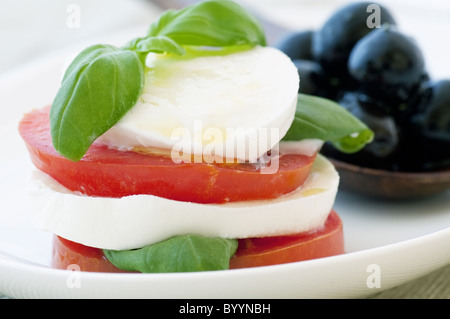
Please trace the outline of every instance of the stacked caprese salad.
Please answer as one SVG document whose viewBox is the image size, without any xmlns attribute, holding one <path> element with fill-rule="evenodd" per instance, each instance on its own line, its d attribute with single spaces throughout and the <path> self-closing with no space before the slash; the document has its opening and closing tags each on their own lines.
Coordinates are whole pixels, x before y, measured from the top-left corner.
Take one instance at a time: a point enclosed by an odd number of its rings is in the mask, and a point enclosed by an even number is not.
<svg viewBox="0 0 450 319">
<path fill-rule="evenodd" d="M 328 141 L 344 152 L 355 152 L 371 141 L 373 133 L 361 122 L 335 103 L 321 98 L 298 94 L 299 83 L 298 72 L 291 60 L 279 50 L 266 46 L 264 32 L 257 20 L 236 3 L 226 0 L 208 0 L 177 11 L 167 11 L 150 28 L 146 36 L 134 39 L 122 47 L 94 45 L 81 52 L 68 67 L 52 105 L 24 115 L 18 127 L 37 170 L 34 181 L 47 202 L 45 209 L 36 215 L 37 227 L 55 234 L 53 261 L 55 267 L 64 269 L 73 263 L 85 271 L 185 272 L 273 265 L 344 253 L 342 221 L 333 209 L 339 178 L 331 163 L 319 154 L 323 142 Z"/>
</svg>

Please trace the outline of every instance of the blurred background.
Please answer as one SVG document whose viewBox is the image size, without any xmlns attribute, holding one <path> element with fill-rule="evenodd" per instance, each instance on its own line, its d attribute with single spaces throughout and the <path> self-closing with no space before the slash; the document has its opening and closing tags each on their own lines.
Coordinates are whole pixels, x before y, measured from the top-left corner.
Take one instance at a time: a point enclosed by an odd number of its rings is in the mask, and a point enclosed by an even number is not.
<svg viewBox="0 0 450 319">
<path fill-rule="evenodd" d="M 34 60 L 42 56 L 77 43 L 90 43 L 102 38 L 103 35 L 109 35 L 134 27 L 145 32 L 146 28 L 159 14 L 162 10 L 156 3 L 166 6 L 175 6 L 180 3 L 197 2 L 190 0 L 154 0 L 38 0 L 0 0 L 0 39 L 2 43 L 0 53 L 0 75 Z M 385 1 L 381 0 L 377 3 L 385 4 L 389 7 L 404 30 L 414 36 L 424 49 L 431 73 L 441 76 L 444 72 L 441 66 L 442 57 L 450 57 L 450 46 L 447 40 L 450 30 L 450 0 L 407 0 Z M 286 29 L 306 29 L 317 28 L 336 8 L 351 1 L 341 0 L 236 0 L 241 4 L 248 7 L 259 15 Z M 270 38 L 273 43 L 279 33 L 275 32 Z"/>
</svg>

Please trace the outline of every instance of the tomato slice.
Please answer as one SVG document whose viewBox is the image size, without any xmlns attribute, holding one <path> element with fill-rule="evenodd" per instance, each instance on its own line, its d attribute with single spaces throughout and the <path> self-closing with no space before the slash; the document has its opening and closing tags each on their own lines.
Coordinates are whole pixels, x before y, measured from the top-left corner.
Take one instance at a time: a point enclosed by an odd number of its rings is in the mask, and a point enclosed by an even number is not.
<svg viewBox="0 0 450 319">
<path fill-rule="evenodd" d="M 53 246 L 51 266 L 57 269 L 69 269 L 69 267 L 77 266 L 76 270 L 92 272 L 111 272 L 115 273 L 120 272 L 127 272 L 116 267 L 107 260 L 101 249 L 85 246 L 65 239 L 55 235 L 53 241 Z"/>
<path fill-rule="evenodd" d="M 332 211 L 329 216 L 323 228 L 312 232 L 297 234 L 296 235 L 245 239 L 240 239 L 238 249 L 235 255 L 230 261 L 230 269 L 264 266 L 301 261 L 336 255 L 344 253 L 344 243 L 342 222 L 336 212 Z M 125 272 L 112 265 L 106 258 L 101 249 L 89 247 L 71 241 L 58 236 L 54 236 L 52 267 L 59 269 L 66 269 L 72 265 L 78 265 L 81 271 L 96 272 Z"/>
<path fill-rule="evenodd" d="M 191 163 L 175 163 L 168 155 L 149 154 L 133 151 L 120 151 L 95 142 L 83 158 L 76 163 L 59 155 L 53 147 L 50 133 L 49 114 L 50 106 L 27 113 L 19 124 L 19 131 L 26 144 L 32 160 L 36 167 L 51 176 L 68 189 L 91 196 L 116 197 L 139 194 L 149 194 L 176 200 L 203 203 L 222 203 L 226 202 L 275 198 L 294 190 L 304 183 L 311 170 L 315 157 L 296 154 L 281 154 L 279 160 L 279 170 L 273 174 L 261 174 L 259 164 Z"/>
<path fill-rule="evenodd" d="M 321 229 L 314 231 L 287 236 L 256 238 L 240 239 L 237 251 L 230 261 L 230 269 L 264 266 L 294 262 L 320 258 L 344 253 L 344 246 L 343 225 L 341 219 L 335 211 L 332 211 Z"/>
</svg>

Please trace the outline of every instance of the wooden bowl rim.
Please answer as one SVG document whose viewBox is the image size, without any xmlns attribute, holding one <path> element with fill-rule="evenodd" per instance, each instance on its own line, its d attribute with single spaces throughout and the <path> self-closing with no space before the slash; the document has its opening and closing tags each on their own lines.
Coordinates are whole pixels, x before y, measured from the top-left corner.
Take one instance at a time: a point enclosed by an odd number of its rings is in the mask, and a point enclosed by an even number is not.
<svg viewBox="0 0 450 319">
<path fill-rule="evenodd" d="M 450 167 L 443 170 L 433 171 L 416 172 L 400 171 L 392 171 L 361 166 L 338 160 L 331 158 L 328 159 L 334 164 L 337 169 L 341 168 L 355 173 L 359 173 L 381 177 L 392 177 L 414 179 L 418 179 L 425 178 L 429 179 L 432 178 L 438 181 L 450 181 Z"/>
</svg>

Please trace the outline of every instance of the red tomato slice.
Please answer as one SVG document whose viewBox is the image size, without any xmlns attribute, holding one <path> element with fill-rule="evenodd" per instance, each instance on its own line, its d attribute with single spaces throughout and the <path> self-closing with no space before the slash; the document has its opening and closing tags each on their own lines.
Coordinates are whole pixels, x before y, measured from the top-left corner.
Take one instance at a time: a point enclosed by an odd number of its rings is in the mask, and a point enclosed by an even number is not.
<svg viewBox="0 0 450 319">
<path fill-rule="evenodd" d="M 335 211 L 332 211 L 322 228 L 313 232 L 309 232 L 287 236 L 256 238 L 240 239 L 236 253 L 230 261 L 230 268 L 244 268 L 280 264 L 313 259 L 336 255 L 344 253 L 344 246 L 343 225 L 341 219 Z"/>
<path fill-rule="evenodd" d="M 127 272 L 116 267 L 107 260 L 101 249 L 85 246 L 65 239 L 55 235 L 53 241 L 52 264 L 52 268 L 63 269 L 69 269 L 70 266 L 76 265 L 80 271 L 99 272 Z"/>
<path fill-rule="evenodd" d="M 233 164 L 183 163 L 177 164 L 168 156 L 111 149 L 98 143 L 94 143 L 83 158 L 78 162 L 73 162 L 59 155 L 53 147 L 50 133 L 49 114 L 50 107 L 46 107 L 27 113 L 19 124 L 19 131 L 26 144 L 35 166 L 51 176 L 68 189 L 91 196 L 116 197 L 139 194 L 149 194 L 176 200 L 203 203 L 220 203 L 224 202 L 275 198 L 294 190 L 304 183 L 310 172 L 315 158 L 303 155 L 280 154 L 278 171 L 273 174 L 261 174 L 257 164 Z"/>
<path fill-rule="evenodd" d="M 343 229 L 341 220 L 336 212 L 332 211 L 329 216 L 323 228 L 314 232 L 304 233 L 295 235 L 260 238 L 240 239 L 238 249 L 235 255 L 230 261 L 230 269 L 264 266 L 301 261 L 336 255 L 344 253 L 344 248 Z M 106 258 L 101 249 L 86 246 L 68 240 L 58 236 L 54 236 L 52 267 L 59 269 L 66 269 L 72 265 L 78 265 L 81 271 L 96 272 L 125 272 L 112 265 Z"/>
</svg>

